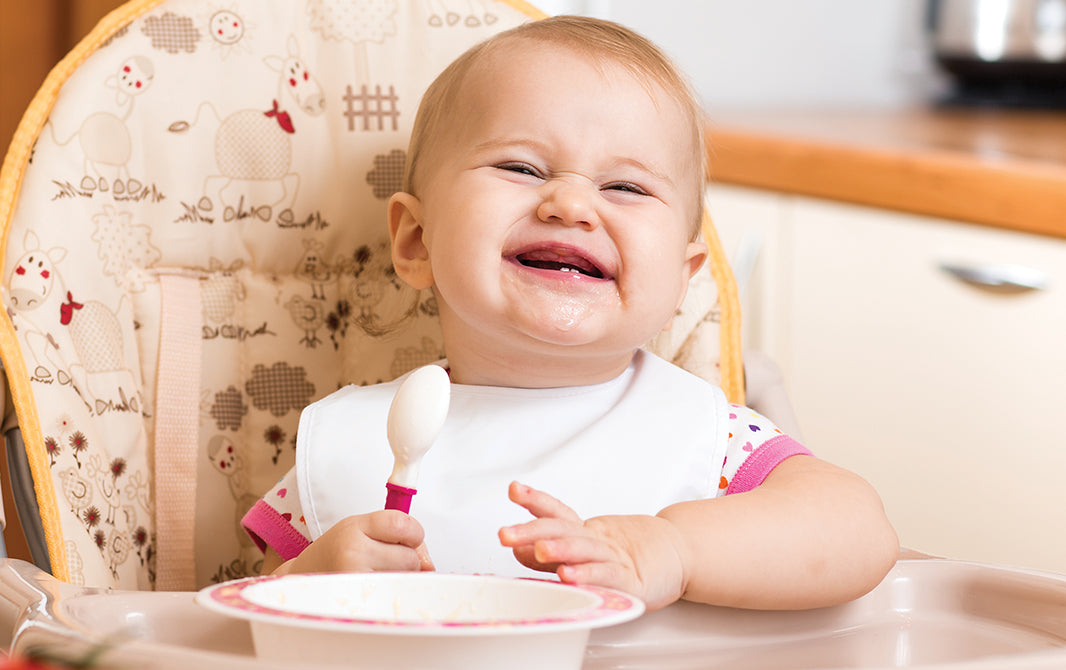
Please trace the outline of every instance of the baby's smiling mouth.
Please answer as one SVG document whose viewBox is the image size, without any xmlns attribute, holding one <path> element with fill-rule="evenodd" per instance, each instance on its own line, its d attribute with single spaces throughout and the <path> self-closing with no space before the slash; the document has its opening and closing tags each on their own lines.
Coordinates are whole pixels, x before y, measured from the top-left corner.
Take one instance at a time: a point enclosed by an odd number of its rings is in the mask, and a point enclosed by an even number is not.
<svg viewBox="0 0 1066 670">
<path fill-rule="evenodd" d="M 596 279 L 609 279 L 608 274 L 593 260 L 573 249 L 558 247 L 544 247 L 521 252 L 513 256 L 514 260 L 525 267 L 583 275 Z"/>
</svg>

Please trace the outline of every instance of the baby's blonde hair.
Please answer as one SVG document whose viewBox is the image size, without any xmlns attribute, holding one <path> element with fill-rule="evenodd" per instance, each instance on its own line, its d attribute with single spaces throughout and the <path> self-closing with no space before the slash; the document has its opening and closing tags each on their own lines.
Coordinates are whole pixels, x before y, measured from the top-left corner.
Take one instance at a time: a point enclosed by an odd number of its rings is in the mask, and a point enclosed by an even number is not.
<svg viewBox="0 0 1066 670">
<path fill-rule="evenodd" d="M 477 64 L 499 49 L 520 40 L 529 40 L 559 46 L 590 57 L 598 64 L 609 63 L 621 65 L 639 79 L 646 87 L 657 86 L 673 98 L 689 121 L 692 138 L 692 159 L 697 171 L 696 218 L 694 225 L 698 235 L 703 212 L 703 189 L 707 171 L 704 141 L 704 114 L 697 96 L 685 77 L 671 60 L 651 41 L 630 29 L 611 21 L 579 16 L 555 16 L 527 23 L 498 34 L 472 47 L 449 65 L 430 85 L 423 97 L 415 119 L 407 155 L 403 190 L 416 195 L 418 171 L 426 148 L 434 137 L 439 137 L 467 77 Z"/>
</svg>

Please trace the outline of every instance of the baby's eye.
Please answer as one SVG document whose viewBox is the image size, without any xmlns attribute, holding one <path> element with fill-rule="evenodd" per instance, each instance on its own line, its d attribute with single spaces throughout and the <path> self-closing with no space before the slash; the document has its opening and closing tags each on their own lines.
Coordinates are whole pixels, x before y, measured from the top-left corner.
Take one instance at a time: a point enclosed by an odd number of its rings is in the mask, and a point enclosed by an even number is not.
<svg viewBox="0 0 1066 670">
<path fill-rule="evenodd" d="M 616 182 L 605 185 L 602 189 L 606 190 L 614 190 L 637 194 L 638 195 L 648 195 L 647 191 L 638 185 L 630 182 Z"/>
<path fill-rule="evenodd" d="M 535 168 L 527 163 L 515 162 L 508 162 L 494 166 L 498 169 L 538 178 L 541 177 L 540 172 Z"/>
</svg>

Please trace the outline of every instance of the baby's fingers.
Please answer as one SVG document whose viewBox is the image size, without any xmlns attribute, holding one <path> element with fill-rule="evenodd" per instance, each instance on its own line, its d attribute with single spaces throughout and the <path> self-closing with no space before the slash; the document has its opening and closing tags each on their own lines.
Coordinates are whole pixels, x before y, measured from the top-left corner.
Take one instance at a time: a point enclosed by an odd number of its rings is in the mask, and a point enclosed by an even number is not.
<svg viewBox="0 0 1066 670">
<path fill-rule="evenodd" d="M 582 522 L 577 513 L 559 500 L 548 494 L 518 482 L 512 482 L 509 487 L 509 499 L 527 509 L 530 513 L 539 518 L 552 517 L 578 523 Z"/>
<path fill-rule="evenodd" d="M 627 556 L 620 553 L 616 547 L 598 538 L 590 536 L 572 536 L 535 542 L 533 549 L 534 560 L 542 564 L 556 566 L 555 572 L 563 583 L 580 584 L 588 584 L 621 590 L 633 593 L 639 588 L 640 584 Z"/>
<path fill-rule="evenodd" d="M 408 571 L 422 569 L 424 562 L 416 551 L 422 544 L 422 529 L 414 520 L 394 519 L 386 515 L 380 517 L 372 514 L 346 517 L 330 528 L 290 563 L 290 572 L 323 572 Z"/>
<path fill-rule="evenodd" d="M 415 550 L 419 560 L 419 567 L 420 571 L 434 571 L 435 567 L 425 544 L 423 543 Z"/>
<path fill-rule="evenodd" d="M 499 529 L 499 537 L 502 545 L 511 547 L 517 560 L 525 566 L 539 571 L 556 572 L 560 564 L 610 561 L 615 559 L 616 553 L 608 544 L 588 534 L 584 527 L 556 519 L 538 519 L 527 523 Z"/>
<path fill-rule="evenodd" d="M 607 563 L 617 563 L 619 559 L 617 552 L 608 544 L 598 539 L 587 536 L 568 536 L 540 540 L 533 543 L 533 555 L 535 560 L 543 564 L 552 565 L 566 564 L 571 565 L 577 565 Z"/>
<path fill-rule="evenodd" d="M 614 589 L 631 593 L 638 593 L 639 583 L 631 572 L 618 563 L 607 562 L 601 563 L 561 564 L 556 571 L 560 581 L 570 584 L 582 584 L 591 585 Z"/>
<path fill-rule="evenodd" d="M 365 531 L 368 537 L 386 545 L 398 545 L 413 549 L 418 559 L 418 570 L 425 571 L 431 571 L 435 569 L 424 541 L 424 529 L 414 518 L 406 514 L 393 510 L 384 510 L 367 515 L 367 525 Z"/>
<path fill-rule="evenodd" d="M 502 527 L 497 533 L 502 545 L 514 548 L 525 545 L 532 545 L 539 541 L 563 537 L 583 532 L 582 526 L 578 523 L 552 518 L 539 518 L 525 523 Z"/>
<path fill-rule="evenodd" d="M 386 510 L 368 514 L 362 517 L 362 531 L 371 539 L 387 544 L 398 544 L 414 549 L 423 544 L 424 540 L 424 531 L 420 524 L 411 516 L 395 510 Z"/>
</svg>

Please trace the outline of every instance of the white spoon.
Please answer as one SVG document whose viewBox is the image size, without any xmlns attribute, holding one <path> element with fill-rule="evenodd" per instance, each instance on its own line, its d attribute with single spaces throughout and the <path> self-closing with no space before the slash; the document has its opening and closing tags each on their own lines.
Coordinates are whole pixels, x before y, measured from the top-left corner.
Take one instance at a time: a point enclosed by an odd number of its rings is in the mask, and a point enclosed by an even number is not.
<svg viewBox="0 0 1066 670">
<path fill-rule="evenodd" d="M 450 383 L 447 371 L 436 365 L 429 365 L 415 370 L 399 387 L 390 406 L 387 423 L 387 437 L 395 458 L 392 472 L 386 485 L 388 491 L 385 509 L 395 509 L 409 513 L 411 498 L 417 491 L 415 487 L 422 458 L 439 435 L 445 421 L 450 401 Z"/>
</svg>

